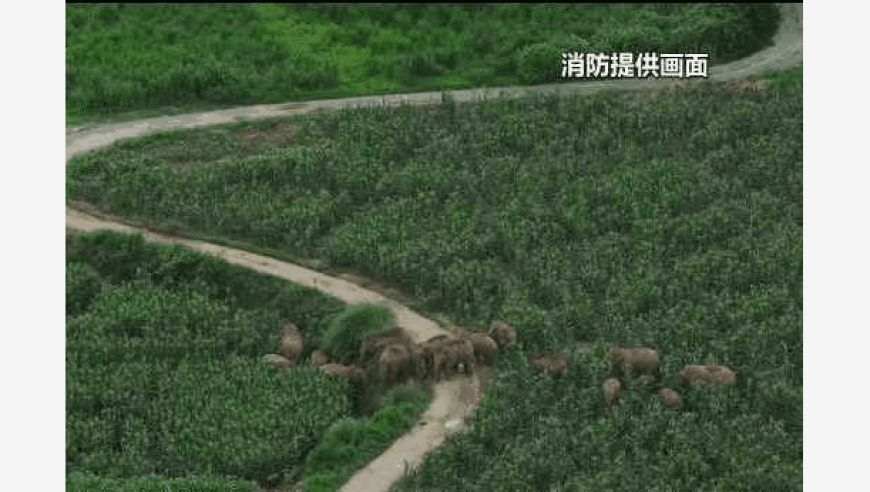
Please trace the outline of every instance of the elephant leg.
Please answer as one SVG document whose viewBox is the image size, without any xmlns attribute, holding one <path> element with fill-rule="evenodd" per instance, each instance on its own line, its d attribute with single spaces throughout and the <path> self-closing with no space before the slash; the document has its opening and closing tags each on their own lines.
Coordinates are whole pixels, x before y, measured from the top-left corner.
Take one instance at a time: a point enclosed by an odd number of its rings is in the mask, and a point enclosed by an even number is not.
<svg viewBox="0 0 870 492">
<path fill-rule="evenodd" d="M 440 380 L 441 374 L 441 368 L 443 363 L 442 356 L 436 352 L 433 356 L 433 377 L 436 382 Z"/>
</svg>

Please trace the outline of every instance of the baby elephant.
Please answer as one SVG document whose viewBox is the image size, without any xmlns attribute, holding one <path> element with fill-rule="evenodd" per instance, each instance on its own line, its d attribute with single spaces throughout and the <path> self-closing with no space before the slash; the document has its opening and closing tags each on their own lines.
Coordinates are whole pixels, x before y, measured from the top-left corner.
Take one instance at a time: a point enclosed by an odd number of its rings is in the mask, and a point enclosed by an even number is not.
<svg viewBox="0 0 870 492">
<path fill-rule="evenodd" d="M 537 357 L 533 360 L 533 368 L 536 373 L 554 377 L 564 377 L 567 373 L 567 356 L 564 354 L 545 354 Z"/>
<path fill-rule="evenodd" d="M 495 340 L 500 349 L 505 347 L 505 346 L 515 342 L 517 337 L 516 329 L 507 323 L 502 321 L 494 321 L 489 331 L 489 335 Z"/>
<path fill-rule="evenodd" d="M 325 365 L 328 361 L 328 357 L 323 351 L 319 350 L 315 350 L 310 357 L 311 364 L 315 366 L 320 366 Z"/>
<path fill-rule="evenodd" d="M 287 359 L 294 365 L 295 365 L 302 353 L 304 345 L 304 334 L 292 323 L 288 323 L 283 327 L 281 343 L 280 354 Z"/>
<path fill-rule="evenodd" d="M 263 356 L 263 360 L 269 363 L 276 369 L 281 372 L 286 372 L 293 368 L 293 363 L 285 357 L 277 354 L 268 354 Z"/>
<path fill-rule="evenodd" d="M 607 353 L 606 360 L 608 364 L 620 364 L 623 370 L 629 370 L 638 374 L 654 376 L 658 374 L 659 368 L 659 360 L 657 351 L 650 348 L 628 348 L 614 347 Z"/>
<path fill-rule="evenodd" d="M 321 370 L 329 374 L 334 375 L 355 383 L 362 383 L 365 379 L 365 375 L 363 370 L 356 366 L 351 366 L 331 363 L 318 366 Z"/>
<path fill-rule="evenodd" d="M 607 409 L 612 409 L 616 407 L 622 395 L 622 384 L 618 378 L 607 378 L 602 385 L 604 391 L 605 403 Z"/>
<path fill-rule="evenodd" d="M 736 383 L 737 377 L 737 373 L 726 366 L 715 364 L 707 365 L 689 365 L 684 367 L 680 372 L 681 377 L 693 383 L 704 386 L 727 385 Z"/>
<path fill-rule="evenodd" d="M 672 409 L 676 409 L 681 408 L 683 404 L 682 397 L 674 390 L 670 388 L 664 388 L 659 389 L 658 396 L 661 402 L 667 407 Z"/>
</svg>

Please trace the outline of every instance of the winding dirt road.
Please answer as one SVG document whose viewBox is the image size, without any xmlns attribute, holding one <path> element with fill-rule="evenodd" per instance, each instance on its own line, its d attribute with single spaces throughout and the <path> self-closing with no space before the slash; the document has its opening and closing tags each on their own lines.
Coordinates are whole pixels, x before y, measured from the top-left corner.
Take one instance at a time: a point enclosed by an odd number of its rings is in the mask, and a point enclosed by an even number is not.
<svg viewBox="0 0 870 492">
<path fill-rule="evenodd" d="M 389 305 L 396 315 L 397 323 L 407 329 L 414 339 L 419 342 L 447 332 L 435 322 L 380 294 L 352 283 L 293 264 L 233 248 L 136 229 L 115 218 L 99 217 L 67 207 L 66 224 L 68 229 L 83 231 L 107 229 L 125 232 L 140 232 L 150 242 L 182 245 L 191 249 L 223 258 L 227 261 L 319 290 L 348 303 L 379 302 Z M 406 468 L 419 466 L 426 453 L 463 428 L 465 420 L 478 405 L 486 375 L 471 378 L 461 377 L 435 385 L 431 405 L 414 428 L 399 439 L 384 453 L 352 477 L 341 490 L 348 492 L 371 492 L 386 491 L 406 474 Z M 66 159 L 122 140 L 160 132 L 248 120 L 336 110 L 346 107 L 403 104 L 427 105 L 441 103 L 440 91 L 412 94 L 362 97 L 246 107 L 188 115 L 161 117 L 95 127 L 78 131 L 69 128 L 66 138 Z M 739 61 L 709 68 L 709 79 L 722 81 L 756 75 L 769 70 L 789 68 L 802 65 L 802 4 L 779 4 L 784 17 L 771 47 Z M 514 97 L 543 92 L 576 93 L 592 93 L 604 90 L 638 90 L 663 88 L 676 85 L 676 81 L 659 79 L 637 80 L 628 79 L 541 85 L 529 87 L 513 87 L 494 90 L 478 89 L 449 92 L 457 102 L 503 95 Z"/>
</svg>

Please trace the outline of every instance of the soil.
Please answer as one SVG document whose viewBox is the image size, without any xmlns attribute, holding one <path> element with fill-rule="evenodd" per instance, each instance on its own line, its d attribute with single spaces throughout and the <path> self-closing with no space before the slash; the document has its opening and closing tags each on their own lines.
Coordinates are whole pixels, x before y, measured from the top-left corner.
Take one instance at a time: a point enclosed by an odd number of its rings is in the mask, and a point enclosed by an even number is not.
<svg viewBox="0 0 870 492">
<path fill-rule="evenodd" d="M 417 343 L 448 332 L 436 323 L 379 292 L 389 290 L 378 284 L 371 289 L 361 286 L 359 276 L 339 278 L 289 263 L 245 251 L 170 235 L 134 229 L 119 219 L 100 214 L 96 215 L 67 206 L 66 215 L 67 232 L 107 229 L 125 232 L 142 232 L 147 241 L 181 245 L 200 252 L 220 257 L 231 263 L 276 276 L 292 282 L 318 289 L 347 303 L 378 302 L 388 305 L 396 314 L 397 324 L 407 329 Z M 488 372 L 484 368 L 471 377 L 462 376 L 435 384 L 431 404 L 417 425 L 345 484 L 341 491 L 387 491 L 393 483 L 405 476 L 407 467 L 414 469 L 421 463 L 426 453 L 463 429 L 465 420 L 478 405 Z M 441 92 L 422 93 L 323 100 L 286 104 L 262 105 L 185 115 L 174 115 L 106 125 L 66 128 L 66 159 L 122 140 L 161 132 L 258 119 L 337 110 L 342 108 L 386 104 L 438 105 L 441 101 Z M 725 81 L 802 65 L 802 4 L 779 4 L 784 16 L 772 46 L 744 59 L 710 68 L 709 79 Z M 672 80 L 651 79 L 643 80 L 616 80 L 571 82 L 524 87 L 451 91 L 452 98 L 458 102 L 471 101 L 482 97 L 502 95 L 517 97 L 531 93 L 550 92 L 594 93 L 603 90 L 639 90 L 669 87 L 675 84 Z M 276 133 L 259 135 L 240 135 L 252 142 L 264 139 L 292 139 L 292 132 L 282 126 Z M 738 86 L 734 89 L 754 90 Z"/>
</svg>

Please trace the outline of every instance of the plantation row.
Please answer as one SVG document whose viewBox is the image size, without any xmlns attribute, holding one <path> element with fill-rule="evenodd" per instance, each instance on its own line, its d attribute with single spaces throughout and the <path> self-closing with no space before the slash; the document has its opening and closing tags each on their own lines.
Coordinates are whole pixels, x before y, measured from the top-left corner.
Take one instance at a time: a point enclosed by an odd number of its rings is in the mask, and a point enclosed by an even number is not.
<svg viewBox="0 0 870 492">
<path fill-rule="evenodd" d="M 280 340 L 282 325 L 288 317 L 313 336 L 340 316 L 342 303 L 313 291 L 229 265 L 222 261 L 179 248 L 148 245 L 138 236 L 101 232 L 71 235 L 67 242 L 67 354 L 66 387 L 68 489 L 73 490 L 258 490 L 250 480 L 266 484 L 304 480 L 312 491 L 336 490 L 351 474 L 377 455 L 414 422 L 428 403 L 428 394 L 418 390 L 367 393 L 306 363 L 280 374 L 259 359 L 274 350 Z M 333 463 L 327 458 L 339 452 L 356 458 Z"/>
<path fill-rule="evenodd" d="M 68 196 L 159 227 L 176 228 L 276 251 L 290 257 L 316 256 L 325 268 L 350 268 L 382 278 L 417 298 L 417 308 L 475 329 L 496 319 L 510 319 L 519 332 L 519 346 L 500 361 L 496 378 L 468 432 L 435 451 L 419 475 L 400 489 L 475 490 L 573 489 L 791 489 L 800 484 L 802 392 L 802 181 L 802 104 L 800 87 L 747 94 L 705 83 L 698 89 L 643 98 L 630 94 L 551 96 L 426 108 L 369 108 L 299 119 L 176 133 L 129 142 L 71 161 L 68 174 Z M 605 375 L 601 354 L 587 355 L 571 347 L 585 340 L 625 346 L 650 346 L 662 351 L 662 385 L 675 388 L 690 402 L 679 417 L 631 397 L 610 415 L 594 395 Z M 696 393 L 673 379 L 683 365 L 721 362 L 742 371 L 739 385 Z M 560 381 L 535 378 L 529 367 L 533 353 L 567 348 L 570 373 Z M 254 129 L 293 129 L 301 138 L 249 146 L 246 135 Z"/>
<path fill-rule="evenodd" d="M 768 44 L 778 25 L 779 13 L 774 5 L 595 5 L 473 5 L 296 5 L 157 6 L 153 5 L 69 5 L 66 14 L 66 56 L 67 116 L 77 120 L 98 118 L 136 110 L 174 112 L 210 107 L 377 93 L 530 84 L 554 80 L 559 73 L 561 51 L 692 53 L 708 53 L 713 64 L 740 58 Z"/>
</svg>

